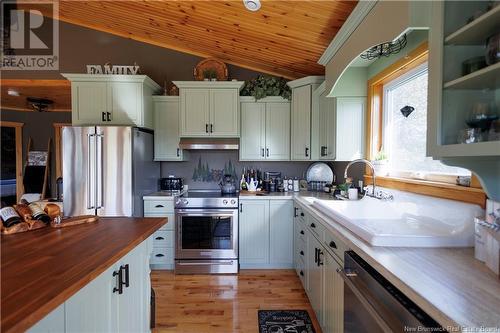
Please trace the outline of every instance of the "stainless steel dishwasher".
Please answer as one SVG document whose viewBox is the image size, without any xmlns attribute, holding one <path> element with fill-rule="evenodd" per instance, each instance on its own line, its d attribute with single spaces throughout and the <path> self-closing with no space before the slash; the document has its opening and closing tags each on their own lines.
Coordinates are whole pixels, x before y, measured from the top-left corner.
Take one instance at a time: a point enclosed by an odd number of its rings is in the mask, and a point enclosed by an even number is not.
<svg viewBox="0 0 500 333">
<path fill-rule="evenodd" d="M 430 331 L 437 332 L 446 330 L 442 327 L 419 307 L 353 251 L 345 251 L 344 269 L 337 269 L 344 281 L 344 332 L 360 333 L 365 332 L 375 333 L 380 332 L 415 332 Z"/>
</svg>

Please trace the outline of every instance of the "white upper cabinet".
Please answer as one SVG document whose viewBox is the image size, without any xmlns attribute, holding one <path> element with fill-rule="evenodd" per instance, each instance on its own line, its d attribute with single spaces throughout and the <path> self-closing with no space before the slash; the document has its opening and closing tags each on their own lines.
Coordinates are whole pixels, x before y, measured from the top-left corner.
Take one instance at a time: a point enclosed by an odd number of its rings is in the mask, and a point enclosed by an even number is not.
<svg viewBox="0 0 500 333">
<path fill-rule="evenodd" d="M 336 161 L 350 161 L 356 159 L 365 157 L 365 137 L 364 133 L 365 127 L 365 111 L 366 97 L 336 97 L 336 128 L 335 132 L 336 136 Z"/>
<path fill-rule="evenodd" d="M 241 112 L 240 160 L 290 160 L 290 103 L 286 100 L 280 97 L 269 97 L 256 101 L 251 97 L 242 97 Z"/>
<path fill-rule="evenodd" d="M 312 106 L 311 157 L 312 160 L 335 160 L 336 154 L 336 128 L 335 124 L 336 120 L 335 113 L 335 98 L 327 97 L 327 93 L 325 90 L 325 82 L 323 82 L 317 89 L 313 91 L 312 96 L 313 102 Z"/>
<path fill-rule="evenodd" d="M 179 148 L 179 125 L 180 105 L 178 96 L 153 96 L 154 110 L 154 161 L 182 161 L 186 159 L 188 154 Z"/>
<path fill-rule="evenodd" d="M 216 82 L 196 81 L 175 81 L 174 84 L 180 89 L 180 137 L 239 137 L 239 92 L 243 85 L 243 82 L 237 81 L 220 81 Z"/>
<path fill-rule="evenodd" d="M 77 126 L 110 125 L 114 126 L 118 125 L 133 126 L 152 128 L 153 124 L 152 95 L 160 90 L 160 86 L 145 75 L 104 75 L 82 74 L 61 74 L 71 81 L 72 107 L 72 124 Z"/>
<path fill-rule="evenodd" d="M 291 160 L 311 160 L 311 124 L 312 102 L 312 91 L 315 90 L 324 79 L 324 76 L 311 76 L 293 81 L 287 83 L 292 90 L 291 123 Z"/>
</svg>

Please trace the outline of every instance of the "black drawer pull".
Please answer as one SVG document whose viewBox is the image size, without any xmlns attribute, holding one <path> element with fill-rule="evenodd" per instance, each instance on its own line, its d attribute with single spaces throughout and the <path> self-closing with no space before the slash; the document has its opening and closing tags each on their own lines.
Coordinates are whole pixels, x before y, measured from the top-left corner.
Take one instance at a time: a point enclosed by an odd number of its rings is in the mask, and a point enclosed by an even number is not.
<svg viewBox="0 0 500 333">
<path fill-rule="evenodd" d="M 164 240 L 164 237 L 158 236 L 160 237 L 156 237 L 155 240 Z"/>
<path fill-rule="evenodd" d="M 305 214 L 303 212 L 300 214 L 302 218 L 303 216 L 304 218 Z"/>
<path fill-rule="evenodd" d="M 337 249 L 337 246 L 335 242 L 334 241 L 330 241 L 329 246 L 335 249 Z"/>
<path fill-rule="evenodd" d="M 304 235 L 304 231 L 302 229 L 300 232 L 301 235 Z"/>
<path fill-rule="evenodd" d="M 302 276 L 304 276 L 304 272 L 301 270 L 299 274 Z"/>
<path fill-rule="evenodd" d="M 298 217 L 297 213 L 298 209 L 298 207 L 294 207 L 294 217 Z"/>
<path fill-rule="evenodd" d="M 318 263 L 318 259 L 319 261 L 318 256 L 318 250 L 319 249 L 315 248 L 315 261 L 313 262 Z"/>
<path fill-rule="evenodd" d="M 164 255 L 162 254 L 157 254 L 154 256 L 159 257 L 164 257 Z"/>
<path fill-rule="evenodd" d="M 117 286 L 119 287 L 114 287 L 113 289 L 113 293 L 117 292 L 120 294 L 124 293 L 123 292 L 123 286 L 122 275 L 122 271 L 121 266 L 120 269 L 118 271 L 114 271 L 112 275 L 113 277 L 118 276 L 117 282 Z"/>
<path fill-rule="evenodd" d="M 125 265 L 120 266 L 120 270 L 126 271 L 125 272 L 125 283 L 124 281 L 125 287 L 129 287 L 130 283 L 129 278 L 129 264 L 125 264 Z"/>
<path fill-rule="evenodd" d="M 313 223 L 311 223 L 310 226 L 312 228 L 316 228 L 316 225 Z"/>
<path fill-rule="evenodd" d="M 304 252 L 302 251 L 300 251 L 300 255 L 304 256 Z"/>
<path fill-rule="evenodd" d="M 154 207 L 156 208 L 164 208 L 164 206 L 160 204 L 159 204 Z"/>
</svg>

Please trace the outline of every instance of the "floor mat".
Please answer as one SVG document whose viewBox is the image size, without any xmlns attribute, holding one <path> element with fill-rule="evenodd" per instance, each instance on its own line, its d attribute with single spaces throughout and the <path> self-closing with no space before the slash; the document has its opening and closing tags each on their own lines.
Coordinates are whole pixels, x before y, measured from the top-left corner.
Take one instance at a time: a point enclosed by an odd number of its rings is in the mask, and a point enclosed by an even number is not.
<svg viewBox="0 0 500 333">
<path fill-rule="evenodd" d="M 307 311 L 303 310 L 258 310 L 259 330 L 260 333 L 315 333 L 313 325 Z"/>
</svg>

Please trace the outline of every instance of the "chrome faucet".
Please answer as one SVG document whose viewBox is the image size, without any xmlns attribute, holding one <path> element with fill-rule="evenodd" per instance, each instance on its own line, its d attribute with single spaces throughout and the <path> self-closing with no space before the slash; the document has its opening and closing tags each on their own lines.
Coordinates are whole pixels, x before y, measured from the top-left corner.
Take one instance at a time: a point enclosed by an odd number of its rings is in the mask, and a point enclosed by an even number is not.
<svg viewBox="0 0 500 333">
<path fill-rule="evenodd" d="M 344 176 L 345 179 L 347 179 L 348 173 L 348 169 L 354 164 L 359 163 L 363 163 L 367 165 L 371 168 L 373 181 L 372 186 L 372 191 L 369 191 L 369 188 L 367 187 L 364 188 L 366 194 L 365 195 L 384 200 L 393 200 L 393 196 L 390 194 L 383 191 L 377 191 L 376 188 L 376 178 L 374 165 L 368 160 L 364 159 L 357 159 L 348 163 L 348 164 L 345 169 Z"/>
</svg>

